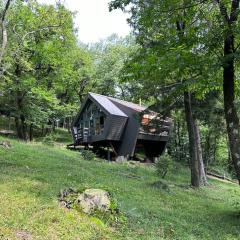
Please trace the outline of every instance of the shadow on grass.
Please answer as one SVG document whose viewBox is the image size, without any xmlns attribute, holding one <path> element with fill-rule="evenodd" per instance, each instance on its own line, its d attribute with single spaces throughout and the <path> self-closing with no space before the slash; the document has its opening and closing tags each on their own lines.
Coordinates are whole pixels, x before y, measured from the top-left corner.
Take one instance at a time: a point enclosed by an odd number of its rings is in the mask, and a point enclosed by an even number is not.
<svg viewBox="0 0 240 240">
<path fill-rule="evenodd" d="M 170 188 L 169 185 L 164 182 L 160 180 L 149 184 L 149 186 L 154 188 L 162 190 L 168 192 L 170 192 Z"/>
</svg>

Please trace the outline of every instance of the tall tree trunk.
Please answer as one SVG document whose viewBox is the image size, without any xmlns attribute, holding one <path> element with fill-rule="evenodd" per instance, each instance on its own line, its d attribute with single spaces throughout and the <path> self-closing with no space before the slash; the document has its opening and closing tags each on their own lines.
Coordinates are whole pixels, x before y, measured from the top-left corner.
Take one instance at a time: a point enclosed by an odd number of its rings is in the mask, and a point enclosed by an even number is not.
<svg viewBox="0 0 240 240">
<path fill-rule="evenodd" d="M 20 115 L 21 123 L 22 132 L 23 136 L 22 139 L 26 141 L 28 140 L 27 127 L 27 126 L 24 115 L 22 114 Z"/>
<path fill-rule="evenodd" d="M 25 119 L 23 115 L 21 115 L 19 119 L 19 117 L 15 117 L 15 124 L 18 138 L 19 138 L 26 141 L 28 139 L 27 134 L 27 127 L 25 121 Z"/>
<path fill-rule="evenodd" d="M 29 140 L 32 141 L 33 139 L 33 124 L 31 123 L 29 127 Z"/>
<path fill-rule="evenodd" d="M 198 160 L 198 150 L 196 142 L 196 132 L 195 121 L 193 117 L 193 114 L 191 104 L 191 93 L 189 92 L 184 92 L 184 100 L 185 114 L 187 125 L 189 141 L 189 153 L 190 157 L 191 175 L 191 185 L 195 187 L 199 187 L 200 185 L 199 163 Z"/>
<path fill-rule="evenodd" d="M 215 163 L 216 161 L 217 146 L 217 136 L 214 137 L 213 150 L 213 157 L 212 162 Z"/>
<path fill-rule="evenodd" d="M 185 91 L 184 94 L 184 98 L 185 114 L 187 125 L 189 141 L 189 150 L 191 170 L 191 185 L 195 187 L 200 187 L 203 183 L 205 184 L 206 175 L 205 174 L 203 162 L 201 145 L 200 140 L 200 136 L 196 121 L 195 120 L 193 116 L 192 108 L 191 103 L 191 94 L 189 91 Z M 185 28 L 185 21 L 179 21 L 176 21 L 176 25 L 179 39 L 180 43 L 183 39 Z"/>
<path fill-rule="evenodd" d="M 0 64 L 1 64 L 5 51 L 7 44 L 7 31 L 5 25 L 5 23 L 1 23 L 1 30 L 2 40 L 1 44 L 0 57 Z"/>
<path fill-rule="evenodd" d="M 204 158 L 206 161 L 206 166 L 207 168 L 210 162 L 210 131 L 209 131 L 205 138 L 204 154 Z"/>
<path fill-rule="evenodd" d="M 19 118 L 17 117 L 15 117 L 15 125 L 17 133 L 18 138 L 21 138 L 22 140 L 22 130 L 19 123 Z"/>
<path fill-rule="evenodd" d="M 197 152 L 198 157 L 199 171 L 199 177 L 200 185 L 205 185 L 203 186 L 207 185 L 207 178 L 205 172 L 203 159 L 202 155 L 202 151 L 200 135 L 199 130 L 198 123 L 199 122 L 195 120 L 195 134 L 196 138 Z"/>
<path fill-rule="evenodd" d="M 240 149 L 239 126 L 239 120 L 234 102 L 235 98 L 235 91 L 234 87 L 235 83 L 235 79 L 234 58 L 234 36 L 230 34 L 231 35 L 227 36 L 224 42 L 224 53 L 225 61 L 223 67 L 223 82 L 224 104 L 224 109 L 227 127 L 228 136 L 232 161 L 234 166 L 239 183 L 240 185 Z"/>
<path fill-rule="evenodd" d="M 5 20 L 8 9 L 9 9 L 11 0 L 7 0 L 5 7 L 3 10 L 2 14 L 1 15 L 0 23 L 1 33 L 1 41 L 0 58 L 0 66 L 1 64 L 5 50 L 7 46 L 7 30 L 5 24 Z"/>
<path fill-rule="evenodd" d="M 182 159 L 181 142 L 180 127 L 180 120 L 178 120 L 177 123 L 177 132 L 176 145 L 177 151 L 178 161 L 180 162 Z"/>
</svg>

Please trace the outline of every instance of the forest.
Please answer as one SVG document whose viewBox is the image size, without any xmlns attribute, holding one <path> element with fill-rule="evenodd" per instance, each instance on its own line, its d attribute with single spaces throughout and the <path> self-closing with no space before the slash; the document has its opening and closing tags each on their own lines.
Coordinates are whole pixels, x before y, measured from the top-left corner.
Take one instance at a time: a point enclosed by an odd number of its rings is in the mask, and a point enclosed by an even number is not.
<svg viewBox="0 0 240 240">
<path fill-rule="evenodd" d="M 239 0 L 179 0 L 150 0 L 109 0 L 109 11 L 121 10 L 129 14 L 128 23 L 133 31 L 126 38 L 114 34 L 96 43 L 86 44 L 78 40 L 78 31 L 74 25 L 75 13 L 69 10 L 59 1 L 55 5 L 41 4 L 35 0 L 5 0 L 0 2 L 0 133 L 7 131 L 16 133 L 14 138 L 26 144 L 51 137 L 59 128 L 67 130 L 63 133 L 67 134 L 75 117 L 88 92 L 92 92 L 146 105 L 149 109 L 160 113 L 164 117 L 172 118 L 174 124 L 163 161 L 171 159 L 171 163 L 159 163 L 160 168 L 167 168 L 163 176 L 172 170 L 169 165 L 186 166 L 189 170 L 184 173 L 188 183 L 194 190 L 210 188 L 209 174 L 240 184 L 240 127 L 239 122 L 240 100 L 240 31 Z M 158 238 L 154 237 L 148 239 L 209 239 L 207 238 L 174 237 L 169 233 L 168 237 Z M 218 239 L 240 239 L 236 238 L 215 238 Z"/>
</svg>

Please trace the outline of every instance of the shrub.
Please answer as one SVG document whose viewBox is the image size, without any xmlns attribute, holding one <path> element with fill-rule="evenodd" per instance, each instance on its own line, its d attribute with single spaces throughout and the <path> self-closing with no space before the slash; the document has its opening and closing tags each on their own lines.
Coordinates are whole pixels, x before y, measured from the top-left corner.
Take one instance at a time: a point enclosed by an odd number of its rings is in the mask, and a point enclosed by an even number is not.
<svg viewBox="0 0 240 240">
<path fill-rule="evenodd" d="M 45 144 L 53 146 L 55 141 L 56 141 L 56 135 L 53 133 L 47 135 L 43 138 L 42 142 Z"/>
<path fill-rule="evenodd" d="M 164 154 L 164 155 L 160 157 L 161 158 L 157 160 L 155 164 L 156 171 L 158 176 L 162 177 L 160 178 L 165 178 L 166 174 L 171 170 L 172 170 L 173 165 L 173 161 L 170 155 L 166 154 Z"/>
<path fill-rule="evenodd" d="M 94 160 L 96 156 L 95 155 L 92 151 L 88 150 L 84 150 L 86 149 L 82 150 L 81 149 L 80 153 L 84 160 L 91 161 L 93 161 Z"/>
</svg>

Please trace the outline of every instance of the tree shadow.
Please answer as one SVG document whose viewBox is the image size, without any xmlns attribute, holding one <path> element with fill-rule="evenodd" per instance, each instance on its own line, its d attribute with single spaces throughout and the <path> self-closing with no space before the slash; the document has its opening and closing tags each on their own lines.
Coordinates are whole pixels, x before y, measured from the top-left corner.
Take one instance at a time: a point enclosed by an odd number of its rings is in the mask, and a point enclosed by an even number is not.
<svg viewBox="0 0 240 240">
<path fill-rule="evenodd" d="M 170 188 L 169 185 L 164 182 L 160 180 L 157 181 L 149 184 L 150 187 L 165 191 L 166 192 L 170 192 Z"/>
</svg>

